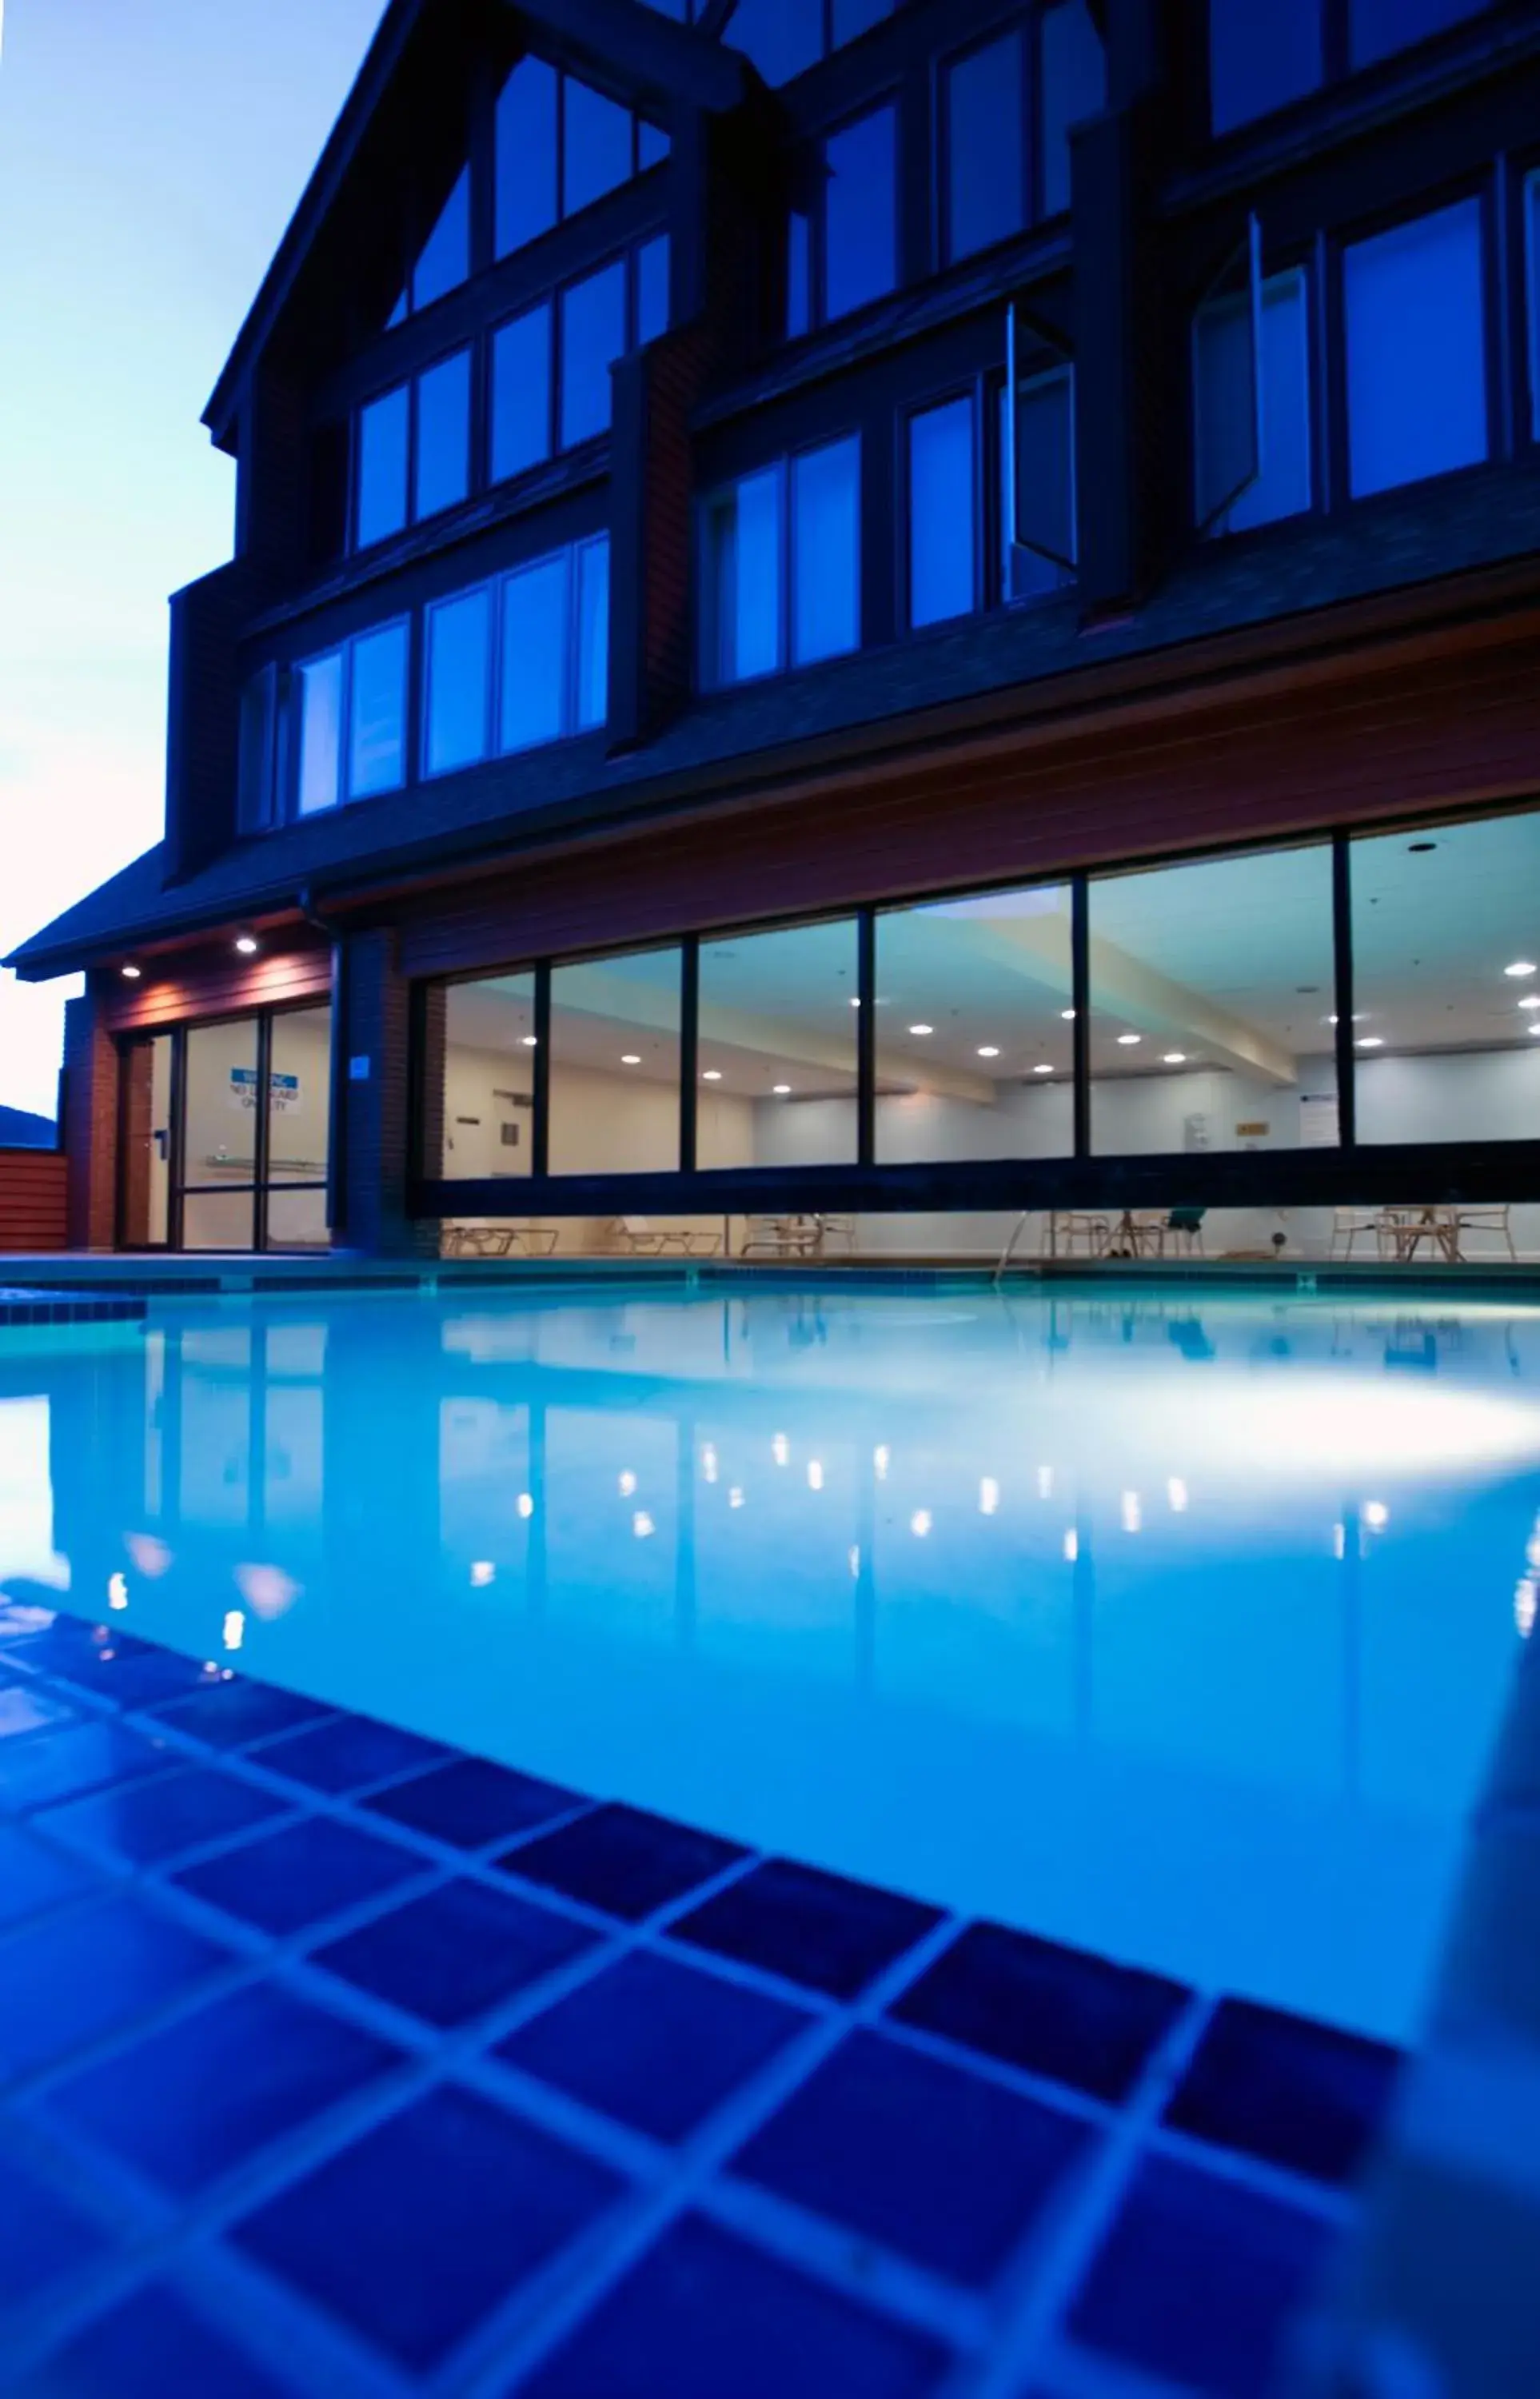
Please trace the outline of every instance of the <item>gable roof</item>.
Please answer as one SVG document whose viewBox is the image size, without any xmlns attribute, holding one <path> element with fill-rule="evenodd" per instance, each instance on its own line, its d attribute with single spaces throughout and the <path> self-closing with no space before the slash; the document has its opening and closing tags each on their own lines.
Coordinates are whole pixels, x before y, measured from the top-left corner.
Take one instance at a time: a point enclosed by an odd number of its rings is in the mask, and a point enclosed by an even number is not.
<svg viewBox="0 0 1540 2399">
<path fill-rule="evenodd" d="M 472 22 L 466 7 L 456 0 L 389 0 L 371 44 L 202 414 L 217 446 L 230 448 L 246 373 L 276 331 L 354 170 L 378 112 L 421 44 L 465 34 Z M 666 118 L 680 102 L 713 115 L 728 113 L 743 100 L 755 78 L 744 61 L 705 30 L 679 24 L 641 0 L 480 0 L 483 13 L 502 9 L 527 34 L 532 48 L 549 49 L 564 63 L 591 67 L 643 112 Z"/>
</svg>

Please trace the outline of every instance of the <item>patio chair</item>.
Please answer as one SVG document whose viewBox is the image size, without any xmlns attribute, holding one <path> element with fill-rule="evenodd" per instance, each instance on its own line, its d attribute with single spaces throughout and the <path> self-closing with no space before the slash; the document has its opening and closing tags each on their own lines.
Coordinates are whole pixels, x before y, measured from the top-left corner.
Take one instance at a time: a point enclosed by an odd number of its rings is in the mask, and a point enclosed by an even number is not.
<svg viewBox="0 0 1540 2399">
<path fill-rule="evenodd" d="M 1112 1221 L 1104 1214 L 1072 1211 L 1055 1213 L 1051 1221 L 1050 1244 L 1053 1251 L 1067 1256 L 1074 1254 L 1076 1240 L 1084 1240 L 1087 1256 L 1102 1255 L 1112 1237 Z"/>
<path fill-rule="evenodd" d="M 804 1216 L 750 1216 L 748 1220 L 748 1235 L 740 1255 L 746 1258 L 757 1254 L 783 1257 L 806 1257 L 817 1255 L 821 1245 L 821 1231 L 817 1218 Z"/>
<path fill-rule="evenodd" d="M 1508 1256 L 1517 1262 L 1518 1254 L 1512 1233 L 1510 1205 L 1488 1207 L 1458 1205 L 1453 1211 L 1455 1256 L 1459 1256 L 1463 1251 L 1465 1234 L 1468 1231 L 1492 1231 L 1506 1244 Z"/>
<path fill-rule="evenodd" d="M 1332 1228 L 1329 1247 L 1329 1258 L 1336 1258 L 1339 1241 L 1344 1243 L 1342 1254 L 1344 1259 L 1351 1257 L 1357 1239 L 1361 1234 L 1369 1234 L 1374 1239 L 1377 1255 L 1384 1256 L 1387 1239 L 1392 1238 L 1394 1230 L 1394 1212 L 1385 1209 L 1370 1210 L 1348 1206 L 1334 1208 Z"/>
<path fill-rule="evenodd" d="M 1165 1222 L 1164 1236 L 1170 1240 L 1180 1254 L 1190 1256 L 1205 1254 L 1203 1226 L 1208 1212 L 1206 1207 L 1179 1207 L 1171 1210 Z M 1163 1238 L 1161 1251 L 1164 1255 L 1165 1241 Z"/>
</svg>

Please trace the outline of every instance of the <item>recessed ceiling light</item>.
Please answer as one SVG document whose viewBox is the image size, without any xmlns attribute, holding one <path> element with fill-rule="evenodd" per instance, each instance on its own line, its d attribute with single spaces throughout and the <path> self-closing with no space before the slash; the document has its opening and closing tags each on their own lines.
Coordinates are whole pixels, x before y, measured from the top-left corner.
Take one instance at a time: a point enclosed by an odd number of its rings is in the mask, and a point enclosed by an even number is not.
<svg viewBox="0 0 1540 2399">
<path fill-rule="evenodd" d="M 861 998 L 858 996 L 850 996 L 849 1005 L 853 1010 L 858 1010 L 861 1006 Z"/>
<path fill-rule="evenodd" d="M 1073 1007 L 1060 1010 L 1061 1020 L 1065 1022 L 1074 1022 L 1076 1010 Z"/>
<path fill-rule="evenodd" d="M 997 1046 L 984 1046 L 979 1048 L 977 1053 L 980 1059 L 991 1060 L 998 1058 L 1001 1053 Z"/>
<path fill-rule="evenodd" d="M 1531 1010 L 1540 1009 L 1540 995 L 1526 995 L 1518 1004 L 1521 1010 Z"/>
<path fill-rule="evenodd" d="M 1520 960 L 1506 966 L 1504 970 L 1506 976 L 1515 979 L 1524 979 L 1533 976 L 1538 969 L 1533 961 Z"/>
<path fill-rule="evenodd" d="M 1126 1033 L 1118 1037 L 1118 1045 L 1127 1047 L 1137 1046 L 1141 1042 L 1141 1037 L 1135 1033 Z"/>
<path fill-rule="evenodd" d="M 1529 1030 L 1532 1037 L 1540 1037 L 1540 1023 L 1536 1023 L 1530 1025 Z"/>
<path fill-rule="evenodd" d="M 1041 1076 L 1052 1075 L 1055 1070 L 1052 1064 L 1038 1064 L 1033 1070 L 1034 1074 Z"/>
<path fill-rule="evenodd" d="M 537 1037 L 533 1035 L 522 1037 L 522 1046 L 533 1050 L 538 1046 Z"/>
<path fill-rule="evenodd" d="M 791 1096 L 791 1087 L 784 1084 L 777 1084 L 774 1088 L 774 1096 Z"/>
<path fill-rule="evenodd" d="M 621 1061 L 622 1064 L 628 1067 L 641 1065 L 642 1062 L 641 1057 L 634 1053 L 628 1053 L 623 1055 Z"/>
<path fill-rule="evenodd" d="M 1174 1066 L 1182 1065 L 1187 1063 L 1186 1053 L 1173 1052 L 1165 1054 L 1162 1062 L 1168 1065 Z"/>
<path fill-rule="evenodd" d="M 717 1070 L 706 1070 L 703 1075 L 702 1079 L 708 1082 L 720 1082 L 723 1078 L 722 1073 Z"/>
<path fill-rule="evenodd" d="M 121 973 L 124 979 L 132 980 L 139 980 L 142 976 L 142 969 L 137 964 L 126 963 L 121 967 Z"/>
<path fill-rule="evenodd" d="M 930 1024 L 922 1023 L 913 1024 L 909 1027 L 910 1034 L 915 1037 L 929 1037 L 933 1033 L 934 1029 Z"/>
<path fill-rule="evenodd" d="M 1381 1037 L 1359 1037 L 1357 1046 L 1366 1050 L 1376 1050 L 1384 1046 L 1384 1042 Z"/>
<path fill-rule="evenodd" d="M 250 935 L 242 935 L 236 938 L 234 946 L 239 955 L 249 956 L 257 954 L 259 945 L 255 938 Z"/>
</svg>

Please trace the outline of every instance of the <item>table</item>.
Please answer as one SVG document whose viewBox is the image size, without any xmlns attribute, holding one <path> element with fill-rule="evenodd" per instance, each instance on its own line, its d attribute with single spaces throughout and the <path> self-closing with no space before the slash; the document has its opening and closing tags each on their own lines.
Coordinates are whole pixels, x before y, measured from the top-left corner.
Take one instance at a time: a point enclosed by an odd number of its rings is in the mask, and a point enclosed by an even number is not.
<svg viewBox="0 0 1540 2399">
<path fill-rule="evenodd" d="M 1402 1209 L 1386 1209 L 1380 1219 L 1392 1242 L 1397 1263 L 1411 1263 L 1425 1240 L 1450 1263 L 1460 1262 L 1462 1255 L 1457 1209 L 1448 1205 L 1431 1204 Z"/>
</svg>

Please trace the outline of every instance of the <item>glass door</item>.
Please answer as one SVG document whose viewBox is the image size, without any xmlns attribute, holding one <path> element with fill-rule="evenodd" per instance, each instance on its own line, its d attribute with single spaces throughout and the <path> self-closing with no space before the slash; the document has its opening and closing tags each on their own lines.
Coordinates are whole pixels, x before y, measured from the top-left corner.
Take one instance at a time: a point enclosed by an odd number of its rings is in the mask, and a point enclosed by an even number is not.
<svg viewBox="0 0 1540 2399">
<path fill-rule="evenodd" d="M 277 1014 L 271 1019 L 268 1072 L 264 1248 L 283 1250 L 324 1250 L 329 1246 L 328 1199 L 331 1094 L 331 1011 L 329 1005 Z"/>
<path fill-rule="evenodd" d="M 260 1103 L 264 1026 L 256 1015 L 186 1029 L 183 1039 L 182 1172 L 178 1200 L 180 1246 L 182 1250 L 248 1252 L 257 1247 L 257 1200 L 266 1132 L 266 1115 Z"/>
</svg>

